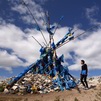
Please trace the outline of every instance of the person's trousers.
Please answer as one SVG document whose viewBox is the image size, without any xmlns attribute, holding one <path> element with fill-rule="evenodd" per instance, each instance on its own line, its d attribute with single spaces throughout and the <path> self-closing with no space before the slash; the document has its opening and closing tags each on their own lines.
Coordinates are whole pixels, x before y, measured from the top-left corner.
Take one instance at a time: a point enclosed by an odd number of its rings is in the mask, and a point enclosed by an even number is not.
<svg viewBox="0 0 101 101">
<path fill-rule="evenodd" d="M 87 75 L 81 75 L 81 82 L 83 85 L 83 86 L 88 88 L 87 77 Z"/>
</svg>

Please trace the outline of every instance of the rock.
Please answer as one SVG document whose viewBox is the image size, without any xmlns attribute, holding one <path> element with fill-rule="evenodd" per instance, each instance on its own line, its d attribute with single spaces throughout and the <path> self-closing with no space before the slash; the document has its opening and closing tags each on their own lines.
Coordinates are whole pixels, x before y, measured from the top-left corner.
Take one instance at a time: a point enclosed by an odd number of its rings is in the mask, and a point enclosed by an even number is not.
<svg viewBox="0 0 101 101">
<path fill-rule="evenodd" d="M 6 87 L 4 90 L 4 94 L 8 94 L 9 92 L 9 91 Z"/>
<path fill-rule="evenodd" d="M 4 92 L 7 93 L 9 92 L 13 94 L 17 93 L 18 95 L 22 95 L 28 93 L 32 93 L 30 94 L 37 93 L 47 93 L 55 91 L 56 89 L 51 88 L 52 84 L 52 78 L 47 75 L 35 74 L 31 73 L 27 73 L 24 77 L 15 84 L 15 85 L 8 91 L 6 88 Z M 7 81 L 8 83 L 10 79 L 11 82 L 12 78 L 8 79 Z"/>
<path fill-rule="evenodd" d="M 55 91 L 60 90 L 60 89 L 61 88 L 58 87 L 54 88 Z"/>
<path fill-rule="evenodd" d="M 23 86 L 19 86 L 19 91 L 21 95 L 28 93 L 27 92 L 27 88 Z"/>
<path fill-rule="evenodd" d="M 14 90 L 16 90 L 18 87 L 18 85 L 16 85 L 11 88 Z"/>
<path fill-rule="evenodd" d="M 31 81 L 31 78 L 24 78 L 23 80 L 27 81 Z"/>
</svg>

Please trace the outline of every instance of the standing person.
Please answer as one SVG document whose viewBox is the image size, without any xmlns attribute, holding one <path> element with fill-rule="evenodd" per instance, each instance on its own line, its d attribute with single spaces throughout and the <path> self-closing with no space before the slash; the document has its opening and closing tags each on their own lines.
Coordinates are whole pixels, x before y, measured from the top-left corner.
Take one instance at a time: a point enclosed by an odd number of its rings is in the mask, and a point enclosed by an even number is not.
<svg viewBox="0 0 101 101">
<path fill-rule="evenodd" d="M 86 89 L 88 89 L 87 77 L 88 73 L 88 69 L 87 64 L 86 65 L 84 60 L 81 60 L 81 66 L 82 64 L 81 69 L 81 82 L 85 88 Z"/>
</svg>

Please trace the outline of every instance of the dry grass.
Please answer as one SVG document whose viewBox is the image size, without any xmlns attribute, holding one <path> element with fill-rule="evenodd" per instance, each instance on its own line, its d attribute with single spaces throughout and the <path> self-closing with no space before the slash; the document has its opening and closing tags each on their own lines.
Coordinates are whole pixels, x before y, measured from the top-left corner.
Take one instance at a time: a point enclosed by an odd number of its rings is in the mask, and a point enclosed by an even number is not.
<svg viewBox="0 0 101 101">
<path fill-rule="evenodd" d="M 57 96 L 54 101 L 60 101 L 60 97 L 58 96 Z"/>
<path fill-rule="evenodd" d="M 74 101 L 80 101 L 75 97 Z"/>
</svg>

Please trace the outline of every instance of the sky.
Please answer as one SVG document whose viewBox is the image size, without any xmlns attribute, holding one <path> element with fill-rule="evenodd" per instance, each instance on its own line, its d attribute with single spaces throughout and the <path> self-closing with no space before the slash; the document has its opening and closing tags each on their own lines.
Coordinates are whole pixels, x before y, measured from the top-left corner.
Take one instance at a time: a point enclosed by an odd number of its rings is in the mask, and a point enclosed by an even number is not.
<svg viewBox="0 0 101 101">
<path fill-rule="evenodd" d="M 76 76 L 79 77 L 80 73 L 81 66 L 80 64 L 80 60 L 83 59 L 85 60 L 89 70 L 89 76 L 97 76 L 101 75 L 101 62 L 100 64 L 101 58 L 101 5 L 101 1 L 99 0 L 47 0 L 24 0 L 30 9 L 38 23 L 48 43 L 49 39 L 49 35 L 47 31 L 46 30 L 45 20 L 46 20 L 45 12 L 48 12 L 50 17 L 50 22 L 51 26 L 54 25 L 56 26 L 58 23 L 58 28 L 54 36 L 55 43 L 59 41 L 68 31 L 69 28 L 72 28 L 74 32 L 76 30 L 74 36 L 76 36 L 85 31 L 86 31 L 86 33 L 78 38 L 72 41 L 58 49 L 57 52 L 58 56 L 64 54 L 65 58 L 65 62 L 64 65 L 67 65 L 69 69 L 71 74 Z M 41 34 L 36 28 L 36 24 L 34 20 L 24 5 L 23 6 L 22 0 L 0 0 L 0 78 L 5 78 L 18 75 L 20 73 L 31 64 L 37 60 L 40 56 L 40 51 L 39 53 L 40 48 L 39 44 L 34 40 L 33 40 L 32 36 L 34 36 L 42 45 L 44 41 L 44 40 Z M 60 16 L 64 16 L 63 20 L 60 23 L 59 19 L 62 17 Z M 86 30 L 88 29 L 93 26 L 95 26 L 90 30 Z"/>
</svg>

